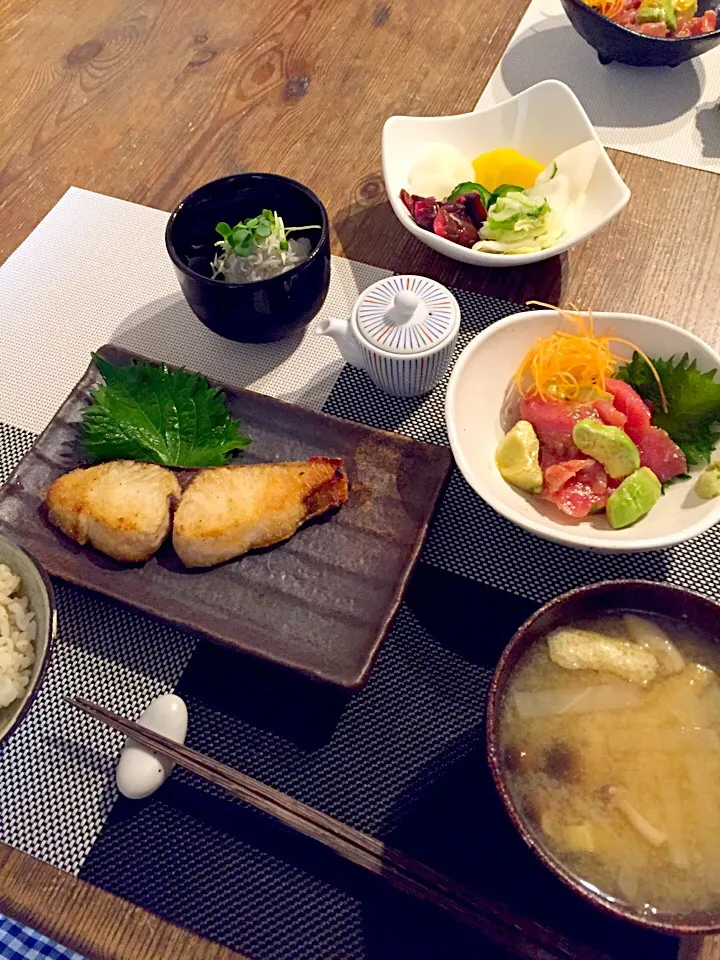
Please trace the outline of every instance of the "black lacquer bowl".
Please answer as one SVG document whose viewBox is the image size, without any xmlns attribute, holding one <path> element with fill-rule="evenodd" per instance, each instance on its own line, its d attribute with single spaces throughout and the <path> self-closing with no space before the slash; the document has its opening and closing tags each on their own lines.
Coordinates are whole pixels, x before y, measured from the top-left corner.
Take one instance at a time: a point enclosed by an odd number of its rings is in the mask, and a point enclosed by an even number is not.
<svg viewBox="0 0 720 960">
<path fill-rule="evenodd" d="M 166 246 L 175 268 L 182 291 L 195 315 L 211 330 L 231 340 L 247 342 L 263 342 L 279 340 L 310 322 L 322 307 L 329 287 L 330 259 L 328 218 L 323 204 L 311 190 L 293 179 L 269 173 L 247 173 L 225 177 L 205 184 L 187 196 L 171 214 L 165 233 Z M 220 239 L 214 228 L 221 220 L 233 224 L 261 213 L 264 208 L 276 211 L 288 226 L 318 225 L 322 228 L 293 234 L 296 239 L 306 235 L 311 244 L 311 254 L 304 262 L 273 278 L 249 283 L 229 283 L 221 279 L 213 279 L 210 264 L 216 251 L 215 242 Z"/>
<path fill-rule="evenodd" d="M 576 31 L 596 50 L 601 63 L 608 64 L 614 61 L 637 66 L 676 66 L 682 62 L 703 54 L 720 43 L 720 29 L 702 35 L 672 39 L 661 38 L 643 35 L 614 22 L 586 4 L 583 0 L 561 0 L 566 13 Z M 698 0 L 698 14 L 716 8 L 716 0 Z"/>
<path fill-rule="evenodd" d="M 617 611 L 632 611 L 641 614 L 659 615 L 686 622 L 707 635 L 716 636 L 720 613 L 720 604 L 697 593 L 670 584 L 638 580 L 618 580 L 601 582 L 572 590 L 554 599 L 535 612 L 517 631 L 506 646 L 498 663 L 489 689 L 486 722 L 488 761 L 499 795 L 514 826 L 532 851 L 565 885 L 598 908 L 643 927 L 672 935 L 720 933 L 720 913 L 669 914 L 658 911 L 646 911 L 614 898 L 576 874 L 561 857 L 545 846 L 542 835 L 529 820 L 513 796 L 501 742 L 501 719 L 506 691 L 514 669 L 526 651 L 556 628 Z"/>
</svg>

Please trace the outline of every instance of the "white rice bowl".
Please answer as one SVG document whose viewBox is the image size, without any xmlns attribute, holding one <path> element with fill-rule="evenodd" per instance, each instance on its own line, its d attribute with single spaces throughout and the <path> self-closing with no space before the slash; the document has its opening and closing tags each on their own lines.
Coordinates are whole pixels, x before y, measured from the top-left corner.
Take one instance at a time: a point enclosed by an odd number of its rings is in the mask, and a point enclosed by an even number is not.
<svg viewBox="0 0 720 960">
<path fill-rule="evenodd" d="M 24 594 L 21 578 L 13 573 L 7 565 L 0 563 L 0 709 L 8 706 L 23 695 L 30 681 L 31 668 L 35 660 L 35 643 L 37 636 L 37 624 L 34 612 L 29 609 L 28 599 Z"/>
</svg>

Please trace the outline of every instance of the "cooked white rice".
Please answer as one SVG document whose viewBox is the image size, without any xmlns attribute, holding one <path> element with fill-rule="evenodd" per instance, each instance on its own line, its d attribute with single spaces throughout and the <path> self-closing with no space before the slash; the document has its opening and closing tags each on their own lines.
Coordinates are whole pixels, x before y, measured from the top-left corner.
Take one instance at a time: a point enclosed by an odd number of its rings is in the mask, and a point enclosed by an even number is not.
<svg viewBox="0 0 720 960">
<path fill-rule="evenodd" d="M 0 708 L 7 706 L 22 695 L 29 682 L 30 676 L 30 669 L 35 659 L 34 643 L 37 635 L 37 625 L 34 613 L 29 609 L 27 597 L 22 595 L 22 583 L 20 577 L 14 574 L 8 566 L 0 563 Z"/>
</svg>

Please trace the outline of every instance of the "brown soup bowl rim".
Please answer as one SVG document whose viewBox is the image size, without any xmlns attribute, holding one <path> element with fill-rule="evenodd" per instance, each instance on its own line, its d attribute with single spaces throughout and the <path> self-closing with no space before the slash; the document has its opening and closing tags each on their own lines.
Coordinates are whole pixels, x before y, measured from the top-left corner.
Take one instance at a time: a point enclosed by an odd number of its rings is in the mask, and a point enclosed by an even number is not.
<svg viewBox="0 0 720 960">
<path fill-rule="evenodd" d="M 649 930 L 674 935 L 714 934 L 720 932 L 720 919 L 694 922 L 679 914 L 658 914 L 652 917 L 640 915 L 624 905 L 611 901 L 609 896 L 596 892 L 577 878 L 563 862 L 543 847 L 525 821 L 512 797 L 502 763 L 500 741 L 500 722 L 503 701 L 508 682 L 521 656 L 540 637 L 534 635 L 533 629 L 538 622 L 557 615 L 557 621 L 544 629 L 543 634 L 563 622 L 561 610 L 574 604 L 586 602 L 607 593 L 628 593 L 628 603 L 615 603 L 611 609 L 636 610 L 652 613 L 652 607 L 637 602 L 637 596 L 663 593 L 669 602 L 668 606 L 677 605 L 676 617 L 693 625 L 693 616 L 682 609 L 694 605 L 696 610 L 703 607 L 720 621 L 720 604 L 698 592 L 666 583 L 639 579 L 603 580 L 567 591 L 542 606 L 521 625 L 506 646 L 496 666 L 487 695 L 486 728 L 487 758 L 496 788 L 511 822 L 524 841 L 541 862 L 565 885 L 597 908 Z M 657 611 L 661 615 L 673 617 L 673 613 Z M 587 613 L 595 612 L 590 604 Z"/>
</svg>

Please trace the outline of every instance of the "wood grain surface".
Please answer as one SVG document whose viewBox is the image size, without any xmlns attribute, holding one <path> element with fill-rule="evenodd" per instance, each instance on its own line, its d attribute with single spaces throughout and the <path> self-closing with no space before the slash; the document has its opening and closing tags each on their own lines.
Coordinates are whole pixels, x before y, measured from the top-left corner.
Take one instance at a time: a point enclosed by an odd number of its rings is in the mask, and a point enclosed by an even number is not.
<svg viewBox="0 0 720 960">
<path fill-rule="evenodd" d="M 90 960 L 237 960 L 240 955 L 219 945 L 197 937 L 123 900 L 52 867 L 35 860 L 0 843 L 0 910 L 74 949 Z"/>
<path fill-rule="evenodd" d="M 716 337 L 720 279 L 711 255 L 720 243 L 720 177 L 628 154 L 611 154 L 634 196 L 620 219 L 574 252 L 532 267 L 491 271 L 460 266 L 425 248 L 400 226 L 385 199 L 381 175 L 380 134 L 384 119 L 393 114 L 447 114 L 471 110 L 528 4 L 525 0 L 219 0 L 0 0 L 0 106 L 3 124 L 0 146 L 0 260 L 7 258 L 71 184 L 168 210 L 197 185 L 227 173 L 268 169 L 306 182 L 326 202 L 332 225 L 333 252 L 390 269 L 425 274 L 444 282 L 521 302 L 529 298 L 652 314 L 678 323 L 711 340 Z M 130 960 L 220 958 L 231 954 L 173 929 L 140 910 L 9 849 L 0 847 L 0 907 L 96 957 Z M 681 960 L 720 960 L 720 940 L 703 938 L 682 943 Z"/>
</svg>

